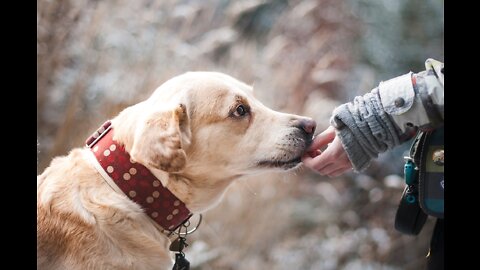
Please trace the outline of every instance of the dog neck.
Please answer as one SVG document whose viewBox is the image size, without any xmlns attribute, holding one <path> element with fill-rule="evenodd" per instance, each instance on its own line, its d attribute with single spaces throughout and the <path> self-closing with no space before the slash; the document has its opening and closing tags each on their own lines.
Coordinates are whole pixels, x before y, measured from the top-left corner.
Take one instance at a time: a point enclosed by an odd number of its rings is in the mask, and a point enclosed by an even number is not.
<svg viewBox="0 0 480 270">
<path fill-rule="evenodd" d="M 163 186 L 161 181 L 148 169 L 143 165 L 132 160 L 124 145 L 112 139 L 114 131 L 110 121 L 108 121 L 86 140 L 86 144 L 91 150 L 96 160 L 95 167 L 111 187 L 118 192 L 122 193 L 130 199 L 138 204 L 144 209 L 146 214 L 165 230 L 173 231 L 191 217 L 192 213 L 179 198 L 178 198 L 167 188 Z"/>
</svg>

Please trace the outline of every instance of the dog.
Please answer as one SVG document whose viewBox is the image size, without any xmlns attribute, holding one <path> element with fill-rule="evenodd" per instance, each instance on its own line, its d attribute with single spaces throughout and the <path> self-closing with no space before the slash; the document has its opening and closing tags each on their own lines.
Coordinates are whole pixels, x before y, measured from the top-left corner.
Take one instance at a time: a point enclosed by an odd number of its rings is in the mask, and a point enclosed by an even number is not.
<svg viewBox="0 0 480 270">
<path fill-rule="evenodd" d="M 316 124 L 311 118 L 275 111 L 267 107 L 254 97 L 252 87 L 226 74 L 215 72 L 187 72 L 165 82 L 146 100 L 126 108 L 99 128 L 89 139 L 85 147 L 73 149 L 67 156 L 56 157 L 37 179 L 37 269 L 172 269 L 174 253 L 169 250 L 173 232 L 194 213 L 203 213 L 218 203 L 229 185 L 234 181 L 242 177 L 269 171 L 288 171 L 301 166 L 301 157 L 312 142 Z"/>
</svg>

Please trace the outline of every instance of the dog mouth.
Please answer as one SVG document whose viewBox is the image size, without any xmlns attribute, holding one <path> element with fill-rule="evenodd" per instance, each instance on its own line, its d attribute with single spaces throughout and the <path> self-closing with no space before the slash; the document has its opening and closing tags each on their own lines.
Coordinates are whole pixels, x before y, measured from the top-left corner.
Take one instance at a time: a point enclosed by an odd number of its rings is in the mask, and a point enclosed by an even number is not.
<svg viewBox="0 0 480 270">
<path fill-rule="evenodd" d="M 257 163 L 259 167 L 276 168 L 281 168 L 285 170 L 293 169 L 294 168 L 301 163 L 301 157 L 297 157 L 292 159 L 284 161 L 285 160 L 264 160 Z"/>
<path fill-rule="evenodd" d="M 313 138 L 309 137 L 301 136 L 303 134 L 295 136 L 292 140 L 291 138 L 288 145 L 282 145 L 283 150 L 272 157 L 260 160 L 257 164 L 258 167 L 268 168 L 272 169 L 277 168 L 288 170 L 295 168 L 301 164 L 302 160 L 301 158 L 304 153 L 313 142 Z"/>
</svg>

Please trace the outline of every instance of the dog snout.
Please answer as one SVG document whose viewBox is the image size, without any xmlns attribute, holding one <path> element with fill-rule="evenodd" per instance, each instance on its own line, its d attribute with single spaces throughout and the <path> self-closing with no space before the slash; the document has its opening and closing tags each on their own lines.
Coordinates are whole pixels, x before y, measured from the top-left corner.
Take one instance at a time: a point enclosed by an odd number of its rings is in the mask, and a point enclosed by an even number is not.
<svg viewBox="0 0 480 270">
<path fill-rule="evenodd" d="M 307 134 L 305 135 L 311 136 L 314 134 L 316 127 L 316 123 L 313 119 L 307 118 L 300 118 L 302 119 L 297 119 L 293 121 L 293 126 L 298 128 L 302 130 Z"/>
</svg>

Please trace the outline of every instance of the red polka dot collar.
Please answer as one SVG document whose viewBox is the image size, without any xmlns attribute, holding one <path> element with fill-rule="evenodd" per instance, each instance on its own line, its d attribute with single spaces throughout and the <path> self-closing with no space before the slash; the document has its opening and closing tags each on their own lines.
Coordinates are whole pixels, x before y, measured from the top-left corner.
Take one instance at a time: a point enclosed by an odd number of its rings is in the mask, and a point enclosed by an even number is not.
<svg viewBox="0 0 480 270">
<path fill-rule="evenodd" d="M 141 206 L 144 210 L 146 214 L 150 217 L 165 230 L 173 231 L 191 217 L 191 213 L 182 201 L 161 184 L 161 181 L 154 176 L 146 167 L 131 160 L 129 153 L 125 151 L 124 145 L 121 145 L 113 140 L 113 128 L 110 121 L 107 121 L 94 133 L 86 141 L 87 147 L 91 149 L 97 160 L 100 166 L 96 166 L 99 171 L 112 188 L 121 190 L 127 197 Z"/>
</svg>

